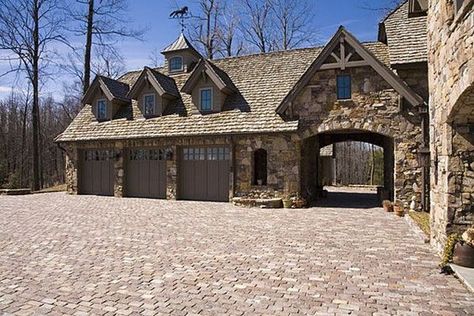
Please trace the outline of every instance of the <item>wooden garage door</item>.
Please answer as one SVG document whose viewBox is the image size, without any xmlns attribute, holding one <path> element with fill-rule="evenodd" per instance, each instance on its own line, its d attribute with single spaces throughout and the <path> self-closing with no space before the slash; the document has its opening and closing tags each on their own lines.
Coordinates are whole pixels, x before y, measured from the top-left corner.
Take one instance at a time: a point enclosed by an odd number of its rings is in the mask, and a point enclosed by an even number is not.
<svg viewBox="0 0 474 316">
<path fill-rule="evenodd" d="M 182 149 L 180 163 L 180 199 L 214 201 L 229 201 L 229 183 L 230 161 L 230 149 L 227 147 L 187 147 Z"/>
<path fill-rule="evenodd" d="M 80 161 L 81 159 L 79 178 L 79 194 L 87 194 L 100 195 L 113 196 L 114 180 L 114 166 L 115 154 L 114 150 L 95 149 L 93 150 L 85 150 L 80 153 Z"/>
<path fill-rule="evenodd" d="M 167 154 L 166 150 L 153 148 L 154 149 L 128 149 L 128 159 L 126 169 L 126 195 L 130 197 L 157 198 L 166 199 L 166 160 Z"/>
</svg>

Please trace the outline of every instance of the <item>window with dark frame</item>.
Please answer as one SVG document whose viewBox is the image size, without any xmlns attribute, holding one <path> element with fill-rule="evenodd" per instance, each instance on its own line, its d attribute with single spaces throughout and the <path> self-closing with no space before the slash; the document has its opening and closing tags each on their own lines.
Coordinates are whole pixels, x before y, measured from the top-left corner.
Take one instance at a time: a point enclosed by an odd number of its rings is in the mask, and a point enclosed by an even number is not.
<svg viewBox="0 0 474 316">
<path fill-rule="evenodd" d="M 183 61 L 182 57 L 178 56 L 171 58 L 169 62 L 170 66 L 170 70 L 171 72 L 175 71 L 179 71 L 183 70 Z"/>
<path fill-rule="evenodd" d="M 267 151 L 263 149 L 259 149 L 254 152 L 254 161 L 253 184 L 256 185 L 263 186 L 267 185 Z"/>
<path fill-rule="evenodd" d="M 340 100 L 344 100 L 351 99 L 351 76 L 349 75 L 338 75 L 336 85 L 337 83 L 337 99 Z"/>
<path fill-rule="evenodd" d="M 97 103 L 97 118 L 100 120 L 105 120 L 107 117 L 107 107 L 106 100 L 98 100 Z"/>
<path fill-rule="evenodd" d="M 200 89 L 200 109 L 203 111 L 211 111 L 212 109 L 212 89 L 210 88 Z"/>
<path fill-rule="evenodd" d="M 154 94 L 144 95 L 144 112 L 145 116 L 150 116 L 154 115 L 155 109 L 155 96 Z"/>
</svg>

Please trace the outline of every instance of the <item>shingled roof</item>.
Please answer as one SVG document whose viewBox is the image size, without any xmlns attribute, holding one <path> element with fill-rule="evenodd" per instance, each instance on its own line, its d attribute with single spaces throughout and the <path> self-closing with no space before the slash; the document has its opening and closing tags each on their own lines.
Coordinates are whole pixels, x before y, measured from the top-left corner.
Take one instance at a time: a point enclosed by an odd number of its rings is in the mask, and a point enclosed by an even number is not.
<svg viewBox="0 0 474 316">
<path fill-rule="evenodd" d="M 91 84 L 90 88 L 86 94 L 83 98 L 83 102 L 85 103 L 89 102 L 91 97 L 94 93 L 95 89 L 100 87 L 106 95 L 110 101 L 117 100 L 125 102 L 129 102 L 130 100 L 127 95 L 129 91 L 129 86 L 127 83 L 118 81 L 104 76 L 98 75 Z"/>
<path fill-rule="evenodd" d="M 289 92 L 321 52 L 322 47 L 318 47 L 263 54 L 259 54 L 215 60 L 211 63 L 227 75 L 239 91 L 226 97 L 222 112 L 204 115 L 196 111 L 189 94 L 181 93 L 181 98 L 168 105 L 166 115 L 154 118 L 143 119 L 135 101 L 117 113 L 113 120 L 105 122 L 97 122 L 91 110 L 91 105 L 85 105 L 71 124 L 56 140 L 62 142 L 96 140 L 131 139 L 162 137 L 192 136 L 234 134 L 288 132 L 295 131 L 298 127 L 298 121 L 285 121 L 275 110 Z M 386 64 L 389 64 L 387 47 L 380 42 L 364 44 L 377 58 Z M 132 86 L 142 71 L 134 71 L 126 74 L 120 78 L 121 82 Z M 190 75 L 186 73 L 173 76 L 178 89 L 182 88 Z M 165 75 L 169 74 L 166 69 L 154 69 Z"/>
<path fill-rule="evenodd" d="M 391 65 L 403 64 L 427 61 L 427 16 L 408 17 L 409 5 L 408 1 L 406 1 L 393 11 L 381 22 L 379 40 L 384 40 L 381 38 L 386 38 L 390 56 Z"/>
</svg>

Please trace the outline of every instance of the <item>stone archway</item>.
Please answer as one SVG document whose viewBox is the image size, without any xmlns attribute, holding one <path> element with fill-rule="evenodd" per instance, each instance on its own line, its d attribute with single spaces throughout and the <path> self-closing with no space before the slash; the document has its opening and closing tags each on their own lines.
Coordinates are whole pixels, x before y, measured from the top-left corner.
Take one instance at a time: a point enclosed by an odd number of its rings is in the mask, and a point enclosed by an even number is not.
<svg viewBox="0 0 474 316">
<path fill-rule="evenodd" d="M 323 188 L 320 149 L 326 146 L 341 142 L 354 141 L 372 144 L 377 146 L 383 148 L 384 165 L 383 188 L 382 193 L 384 198 L 393 199 L 395 190 L 394 189 L 395 172 L 394 171 L 394 139 L 386 135 L 368 130 L 361 129 L 341 128 L 324 131 L 329 125 L 322 125 L 318 128 L 323 131 L 314 135 L 304 138 L 302 146 L 301 163 L 301 192 L 308 200 L 314 200 L 321 196 L 321 192 Z"/>
</svg>

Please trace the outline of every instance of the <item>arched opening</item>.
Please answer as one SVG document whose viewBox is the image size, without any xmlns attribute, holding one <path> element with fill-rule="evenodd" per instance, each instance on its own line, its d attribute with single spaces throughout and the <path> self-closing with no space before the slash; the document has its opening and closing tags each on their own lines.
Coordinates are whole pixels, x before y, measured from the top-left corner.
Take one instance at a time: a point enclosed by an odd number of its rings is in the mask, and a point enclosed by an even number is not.
<svg viewBox="0 0 474 316">
<path fill-rule="evenodd" d="M 316 205 L 336 207 L 367 208 L 380 206 L 380 201 L 384 199 L 393 200 L 394 188 L 394 146 L 392 138 L 381 134 L 363 130 L 335 130 L 321 133 L 304 139 L 302 149 L 301 176 L 302 194 Z"/>
<path fill-rule="evenodd" d="M 259 149 L 253 152 L 253 168 L 254 166 L 253 175 L 253 185 L 263 186 L 267 185 L 267 151 L 263 149 Z"/>
</svg>

